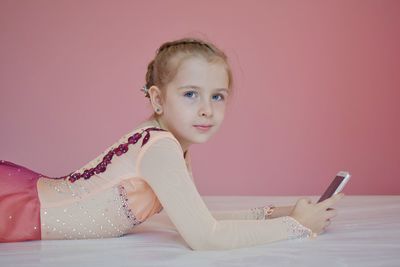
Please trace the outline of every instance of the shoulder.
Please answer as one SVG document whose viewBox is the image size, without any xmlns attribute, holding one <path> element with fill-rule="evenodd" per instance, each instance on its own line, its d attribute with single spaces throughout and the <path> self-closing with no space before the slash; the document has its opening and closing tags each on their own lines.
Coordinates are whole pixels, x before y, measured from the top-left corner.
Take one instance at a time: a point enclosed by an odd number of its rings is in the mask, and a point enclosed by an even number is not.
<svg viewBox="0 0 400 267">
<path fill-rule="evenodd" d="M 141 148 L 145 150 L 149 147 L 153 145 L 155 143 L 159 143 L 174 145 L 179 145 L 179 142 L 172 133 L 164 129 L 163 129 L 156 127 L 146 127 L 137 130 L 127 139 L 128 143 L 140 143 Z"/>
<path fill-rule="evenodd" d="M 140 131 L 136 136 L 138 137 L 141 135 L 140 139 L 141 144 L 140 150 L 137 157 L 137 164 L 136 169 L 141 169 L 140 167 L 144 164 L 150 166 L 154 166 L 153 162 L 157 162 L 158 166 L 163 166 L 170 167 L 176 164 L 181 164 L 181 162 L 184 162 L 184 157 L 182 148 L 179 142 L 172 133 L 163 129 L 157 128 L 147 128 Z M 165 164 L 161 164 L 162 161 Z"/>
</svg>

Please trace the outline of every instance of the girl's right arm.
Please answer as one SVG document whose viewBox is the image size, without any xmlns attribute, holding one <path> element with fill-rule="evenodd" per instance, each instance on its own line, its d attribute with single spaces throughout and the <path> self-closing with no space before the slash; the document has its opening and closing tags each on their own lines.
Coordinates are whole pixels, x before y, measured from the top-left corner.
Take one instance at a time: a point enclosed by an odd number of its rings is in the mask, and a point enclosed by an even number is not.
<svg viewBox="0 0 400 267">
<path fill-rule="evenodd" d="M 208 250 L 229 249 L 252 246 L 285 239 L 310 237 L 311 229 L 304 226 L 291 216 L 287 216 L 266 220 L 216 220 L 209 211 L 198 192 L 187 170 L 181 147 L 177 140 L 167 135 L 155 136 L 143 147 L 138 159 L 138 166 L 141 175 L 152 188 L 169 217 L 183 238 L 193 250 Z"/>
</svg>

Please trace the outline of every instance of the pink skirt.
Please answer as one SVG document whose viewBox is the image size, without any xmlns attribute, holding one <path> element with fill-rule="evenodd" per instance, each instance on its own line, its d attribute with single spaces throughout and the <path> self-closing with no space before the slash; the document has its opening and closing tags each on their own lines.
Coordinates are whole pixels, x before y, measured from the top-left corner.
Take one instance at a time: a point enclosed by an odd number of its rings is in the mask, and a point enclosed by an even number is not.
<svg viewBox="0 0 400 267">
<path fill-rule="evenodd" d="M 12 242 L 34 240 L 41 240 L 40 205 L 37 189 L 37 181 L 42 175 L 24 167 L 4 160 L 0 160 L 0 242 Z"/>
</svg>

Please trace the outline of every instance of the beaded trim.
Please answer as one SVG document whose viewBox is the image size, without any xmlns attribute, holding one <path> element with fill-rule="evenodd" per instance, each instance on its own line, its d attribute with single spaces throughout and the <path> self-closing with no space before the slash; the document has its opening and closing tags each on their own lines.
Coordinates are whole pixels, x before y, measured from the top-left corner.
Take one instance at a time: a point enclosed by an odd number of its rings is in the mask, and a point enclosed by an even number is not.
<svg viewBox="0 0 400 267">
<path fill-rule="evenodd" d="M 275 206 L 271 204 L 266 206 L 258 207 L 250 209 L 250 210 L 254 215 L 256 220 L 265 220 L 270 218 L 273 211 L 274 211 L 275 207 Z"/>
<path fill-rule="evenodd" d="M 257 208 L 253 208 L 249 210 L 253 213 L 255 219 L 258 220 L 263 220 L 264 218 L 264 211 L 262 207 L 255 207 Z"/>
<path fill-rule="evenodd" d="M 138 225 L 142 223 L 142 221 L 138 220 L 128 205 L 128 199 L 126 191 L 123 185 L 118 185 L 118 189 L 120 197 L 121 197 L 122 203 L 123 204 L 122 207 L 124 210 L 126 217 L 131 221 L 133 226 L 134 226 Z"/>
<path fill-rule="evenodd" d="M 81 178 L 88 179 L 94 175 L 105 172 L 108 164 L 110 164 L 112 159 L 115 155 L 120 156 L 128 151 L 130 145 L 136 144 L 142 137 L 144 132 L 147 132 L 143 139 L 141 146 L 142 147 L 147 143 L 150 138 L 150 131 L 167 131 L 160 128 L 154 127 L 150 127 L 143 130 L 139 133 L 138 132 L 129 137 L 125 143 L 121 143 L 117 148 L 112 149 L 105 155 L 100 163 L 96 167 L 84 170 L 83 173 L 77 172 L 73 172 L 68 175 L 56 178 L 54 179 L 68 179 L 72 183 Z"/>
<path fill-rule="evenodd" d="M 312 233 L 311 229 L 308 228 L 299 223 L 297 220 L 290 216 L 284 216 L 283 221 L 283 222 L 287 224 L 288 228 L 288 239 L 301 239 L 308 238 L 310 237 Z"/>
</svg>

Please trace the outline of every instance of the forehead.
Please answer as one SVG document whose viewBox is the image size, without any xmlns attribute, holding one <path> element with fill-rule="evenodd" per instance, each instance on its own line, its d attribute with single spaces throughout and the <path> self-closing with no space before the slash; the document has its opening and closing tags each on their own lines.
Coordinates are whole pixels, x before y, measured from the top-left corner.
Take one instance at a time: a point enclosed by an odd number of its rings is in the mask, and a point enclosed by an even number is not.
<svg viewBox="0 0 400 267">
<path fill-rule="evenodd" d="M 187 85 L 194 85 L 203 88 L 207 89 L 224 88 L 228 89 L 228 75 L 225 66 L 222 62 L 208 62 L 205 58 L 201 57 L 189 57 L 188 59 L 183 59 L 179 66 L 176 74 L 174 78 L 169 84 L 175 88 Z"/>
</svg>

